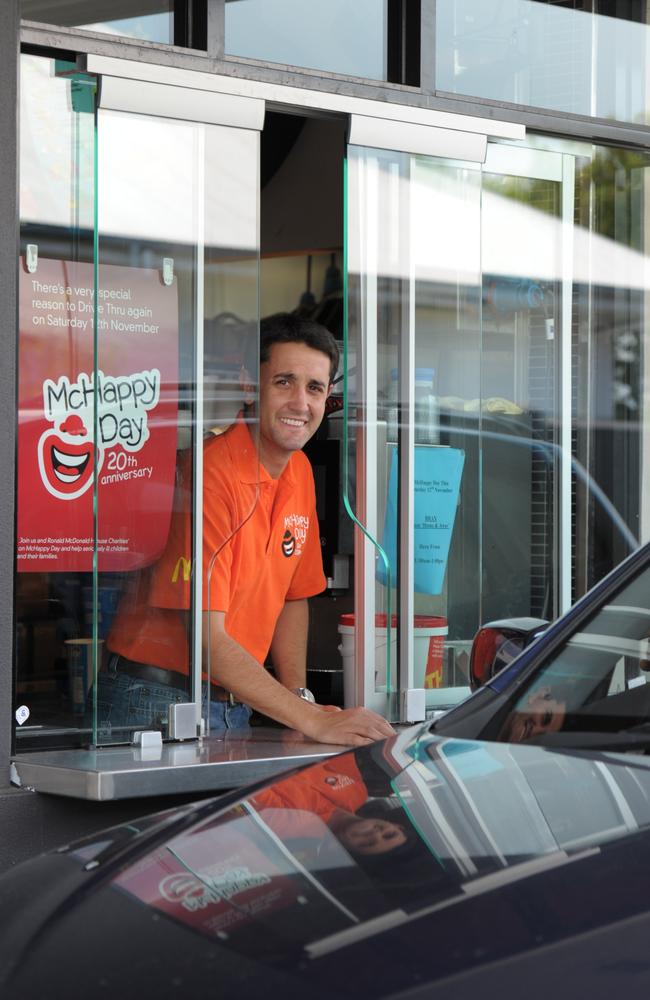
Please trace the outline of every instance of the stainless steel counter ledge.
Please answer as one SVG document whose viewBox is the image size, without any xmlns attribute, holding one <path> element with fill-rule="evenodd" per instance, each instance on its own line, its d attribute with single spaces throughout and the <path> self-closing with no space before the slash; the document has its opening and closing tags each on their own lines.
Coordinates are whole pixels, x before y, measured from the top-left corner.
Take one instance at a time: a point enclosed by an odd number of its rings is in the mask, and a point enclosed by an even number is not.
<svg viewBox="0 0 650 1000">
<path fill-rule="evenodd" d="M 277 775 L 296 766 L 314 762 L 343 751 L 344 747 L 315 743 L 293 731 L 264 727 L 251 729 L 250 734 L 229 733 L 222 737 L 209 737 L 200 742 L 166 743 L 159 749 L 142 749 L 131 746 L 108 747 L 95 750 L 63 750 L 18 754 L 12 760 L 20 784 L 35 791 L 82 799 L 101 801 L 194 792 L 218 792 Z"/>
</svg>

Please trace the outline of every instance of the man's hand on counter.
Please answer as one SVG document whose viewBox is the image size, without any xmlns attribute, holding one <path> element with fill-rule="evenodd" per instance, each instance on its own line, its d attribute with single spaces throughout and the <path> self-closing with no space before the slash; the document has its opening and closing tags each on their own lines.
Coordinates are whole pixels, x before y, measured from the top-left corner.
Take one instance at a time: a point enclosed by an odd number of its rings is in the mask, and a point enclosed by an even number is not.
<svg viewBox="0 0 650 1000">
<path fill-rule="evenodd" d="M 207 663 L 219 664 L 218 675 L 214 679 L 243 703 L 316 741 L 345 746 L 361 746 L 393 735 L 394 729 L 382 717 L 365 708 L 337 710 L 335 706 L 322 706 L 302 699 L 273 677 L 268 671 L 225 632 L 225 613 L 212 612 L 205 616 L 204 653 Z"/>
<path fill-rule="evenodd" d="M 364 708 L 344 709 L 337 710 L 335 706 L 317 706 L 321 710 L 318 715 L 313 712 L 301 727 L 304 734 L 319 742 L 350 746 L 362 746 L 393 735 L 395 730 L 385 719 L 372 711 Z"/>
</svg>

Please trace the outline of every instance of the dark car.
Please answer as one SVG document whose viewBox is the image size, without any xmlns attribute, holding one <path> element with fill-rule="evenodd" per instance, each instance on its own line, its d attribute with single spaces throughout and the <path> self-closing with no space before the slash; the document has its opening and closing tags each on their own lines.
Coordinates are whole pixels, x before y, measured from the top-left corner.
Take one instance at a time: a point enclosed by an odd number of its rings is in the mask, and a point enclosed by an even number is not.
<svg viewBox="0 0 650 1000">
<path fill-rule="evenodd" d="M 425 727 L 410 729 L 382 743 L 340 755 L 243 793 L 184 807 L 109 831 L 18 866 L 0 880 L 0 995 L 4 998 L 139 997 L 336 998 L 511 998 L 647 998 L 650 988 L 650 761 L 641 756 L 553 750 L 538 747 L 436 737 Z"/>
<path fill-rule="evenodd" d="M 121 826 L 21 865 L 0 878 L 0 994 L 3 998 L 154 997 L 205 995 L 244 998 L 492 998 L 644 998 L 650 995 L 650 704 L 650 546 L 631 557 L 460 706 L 432 724 L 411 728 L 385 741 L 338 755 L 274 781 Z M 521 629 L 529 641 L 541 623 L 526 622 Z"/>
</svg>

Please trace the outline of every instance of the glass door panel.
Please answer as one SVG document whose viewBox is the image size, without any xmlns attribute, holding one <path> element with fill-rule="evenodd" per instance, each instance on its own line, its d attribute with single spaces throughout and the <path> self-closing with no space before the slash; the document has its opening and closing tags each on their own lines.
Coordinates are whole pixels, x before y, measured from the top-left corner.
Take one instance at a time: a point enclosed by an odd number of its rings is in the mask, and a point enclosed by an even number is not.
<svg viewBox="0 0 650 1000">
<path fill-rule="evenodd" d="M 202 716 L 210 733 L 210 720 L 216 708 L 219 721 L 219 701 L 226 696 L 221 683 L 218 658 L 213 644 L 215 614 L 228 609 L 230 571 L 234 536 L 250 519 L 260 498 L 259 420 L 259 133 L 241 129 L 211 128 L 205 136 L 205 176 L 211 180 L 206 190 L 206 225 L 205 229 L 203 375 L 201 408 L 203 447 L 201 506 L 194 517 L 201 530 L 197 544 L 201 546 L 202 584 L 194 603 L 204 611 L 195 621 L 195 649 L 202 649 Z M 212 442 L 226 434 L 229 450 L 246 462 L 246 482 L 236 508 L 227 510 L 227 520 L 222 513 L 225 484 L 221 466 L 223 452 Z M 231 717 L 234 724 L 245 710 Z"/>
<path fill-rule="evenodd" d="M 348 683 L 348 696 L 385 709 L 394 719 L 450 706 L 468 693 L 468 660 L 472 637 L 485 619 L 515 615 L 555 616 L 571 585 L 571 362 L 573 155 L 520 147 L 490 145 L 485 165 L 351 146 L 348 159 L 347 489 L 352 514 L 359 526 L 356 550 L 356 690 Z M 414 697 L 420 709 L 404 708 Z"/>
<path fill-rule="evenodd" d="M 402 711 L 398 691 L 427 689 L 431 702 L 438 702 L 440 689 L 457 681 L 444 673 L 450 610 L 447 589 L 447 570 L 459 505 L 464 512 L 461 566 L 473 560 L 474 582 L 462 600 L 477 607 L 480 589 L 475 547 L 480 528 L 480 453 L 474 436 L 471 450 L 472 474 L 464 474 L 466 429 L 441 422 L 440 397 L 447 401 L 469 392 L 474 399 L 480 395 L 480 323 L 481 301 L 480 240 L 480 170 L 474 165 L 356 147 L 349 148 L 347 216 L 348 229 L 347 420 L 347 488 L 351 511 L 361 530 L 356 545 L 356 598 L 357 692 L 348 688 L 346 701 L 357 697 L 397 718 Z"/>
<path fill-rule="evenodd" d="M 572 289 L 571 184 L 574 158 L 547 151 L 491 146 L 483 173 L 482 224 L 483 276 L 482 432 L 483 456 L 482 586 L 480 620 L 522 615 L 552 618 L 567 590 L 567 575 L 570 571 L 570 524 L 566 519 L 570 505 L 570 401 L 562 396 L 566 380 L 571 378 L 570 343 Z M 526 232 L 535 232 L 536 239 L 526 238 Z"/>
<path fill-rule="evenodd" d="M 92 581 L 99 668 L 91 700 L 93 736 L 98 744 L 129 741 L 137 730 L 159 730 L 164 737 L 196 736 L 209 712 L 209 648 L 203 646 L 203 617 L 216 553 L 203 545 L 204 441 L 225 430 L 236 418 L 244 400 L 250 403 L 249 422 L 255 435 L 257 378 L 257 206 L 259 133 L 246 130 L 102 110 L 99 115 L 98 306 L 95 380 L 97 403 L 96 551 Z M 250 511 L 240 509 L 229 527 L 234 533 Z M 255 502 L 257 471 L 254 467 L 251 504 Z M 245 395 L 241 370 L 250 369 Z"/>
<path fill-rule="evenodd" d="M 360 530 L 355 539 L 355 616 L 351 623 L 355 630 L 357 688 L 348 684 L 345 691 L 346 705 L 361 702 L 389 713 L 391 695 L 396 689 L 396 672 L 394 598 L 398 577 L 396 554 L 384 542 L 390 461 L 397 444 L 399 402 L 397 380 L 391 381 L 391 372 L 399 372 L 399 331 L 406 299 L 403 286 L 409 275 L 401 272 L 403 233 L 401 200 L 407 190 L 409 155 L 351 146 L 348 153 L 346 186 L 347 260 L 347 312 L 344 335 L 344 487 L 346 507 Z M 390 525 L 394 532 L 395 524 L 389 513 Z"/>
<path fill-rule="evenodd" d="M 481 172 L 479 166 L 420 157 L 412 163 L 411 214 L 414 266 L 414 335 L 412 407 L 414 450 L 411 482 L 414 498 L 412 541 L 412 575 L 407 588 L 413 595 L 413 687 L 425 690 L 428 708 L 449 704 L 468 693 L 463 653 L 478 624 L 481 590 L 483 482 L 482 392 L 481 199 Z"/>
<path fill-rule="evenodd" d="M 19 283 L 16 604 L 16 692 L 17 748 L 64 745 L 82 739 L 87 692 L 93 678 L 92 607 L 82 603 L 82 583 L 73 562 L 81 557 L 88 562 L 85 584 L 91 583 L 92 553 L 92 501 L 82 531 L 77 513 L 79 482 L 91 489 L 85 500 L 92 499 L 93 464 L 88 452 L 77 446 L 63 460 L 60 413 L 62 400 L 76 376 L 79 351 L 86 351 L 86 373 L 93 371 L 93 278 L 96 132 L 95 127 L 96 80 L 66 61 L 21 55 L 21 89 L 20 198 L 21 232 Z M 87 294 L 80 309 L 73 288 L 83 274 Z M 68 440 L 78 445 L 77 435 Z"/>
<path fill-rule="evenodd" d="M 648 291 L 648 196 L 650 176 L 650 159 L 645 151 L 590 145 L 582 148 L 575 160 L 575 286 L 572 325 L 572 400 L 574 409 L 572 519 L 574 536 L 573 597 L 579 597 L 648 536 L 648 454 L 645 412 L 647 405 L 648 353 L 646 346 Z"/>
</svg>

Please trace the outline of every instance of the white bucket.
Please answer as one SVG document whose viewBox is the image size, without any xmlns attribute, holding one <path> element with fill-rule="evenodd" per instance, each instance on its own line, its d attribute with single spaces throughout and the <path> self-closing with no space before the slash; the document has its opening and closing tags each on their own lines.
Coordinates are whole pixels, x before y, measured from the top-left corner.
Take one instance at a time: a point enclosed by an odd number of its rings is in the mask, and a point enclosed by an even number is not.
<svg viewBox="0 0 650 1000">
<path fill-rule="evenodd" d="M 415 688 L 438 688 L 443 686 L 443 663 L 445 638 L 449 632 L 446 619 L 427 616 L 415 616 L 413 649 L 414 653 L 414 668 L 413 683 Z M 338 648 L 342 658 L 344 679 L 354 677 L 355 642 L 356 628 L 354 624 L 354 615 L 343 615 L 337 628 L 341 638 L 341 642 Z M 378 625 L 375 630 L 375 683 L 378 688 L 386 687 L 386 662 L 387 628 Z M 391 668 L 394 674 L 397 652 L 397 633 L 394 627 L 391 631 Z M 377 616 L 382 618 L 385 622 L 385 616 Z"/>
</svg>

